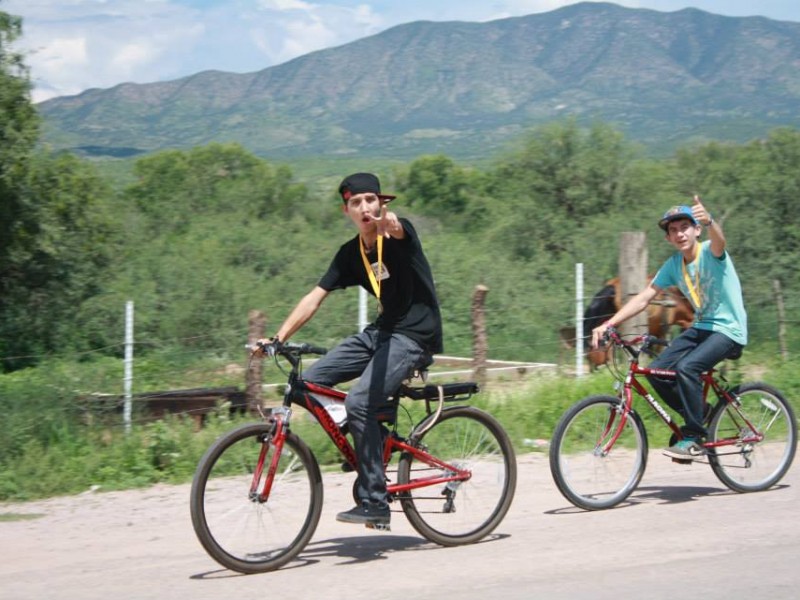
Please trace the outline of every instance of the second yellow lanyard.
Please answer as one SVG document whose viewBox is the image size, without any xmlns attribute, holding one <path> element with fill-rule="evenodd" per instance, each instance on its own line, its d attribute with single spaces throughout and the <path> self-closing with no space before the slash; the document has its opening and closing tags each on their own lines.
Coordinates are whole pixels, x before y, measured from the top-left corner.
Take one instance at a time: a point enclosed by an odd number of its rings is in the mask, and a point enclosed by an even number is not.
<svg viewBox="0 0 800 600">
<path fill-rule="evenodd" d="M 697 244 L 695 254 L 695 272 L 694 283 L 689 275 L 685 259 L 682 260 L 682 265 L 684 281 L 690 294 L 696 310 L 700 310 L 702 306 L 702 290 L 700 284 L 700 244 Z"/>
</svg>

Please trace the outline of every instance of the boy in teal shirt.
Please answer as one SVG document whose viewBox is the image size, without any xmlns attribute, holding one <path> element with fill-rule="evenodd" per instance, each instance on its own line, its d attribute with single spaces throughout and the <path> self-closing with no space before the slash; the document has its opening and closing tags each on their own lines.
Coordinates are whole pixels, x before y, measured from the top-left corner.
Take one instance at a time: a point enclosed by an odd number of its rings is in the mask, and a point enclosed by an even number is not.
<svg viewBox="0 0 800 600">
<path fill-rule="evenodd" d="M 673 381 L 650 376 L 649 380 L 661 397 L 685 418 L 685 425 L 681 428 L 684 438 L 664 451 L 665 455 L 678 459 L 692 458 L 706 453 L 700 443 L 707 434 L 703 421 L 702 386 L 699 376 L 729 356 L 738 356 L 747 342 L 747 318 L 742 297 L 741 285 L 732 260 L 726 250 L 726 241 L 720 224 L 714 221 L 696 195 L 692 206 L 675 206 L 668 210 L 658 224 L 666 233 L 666 239 L 678 250 L 661 267 L 649 285 L 627 303 L 607 321 L 593 330 L 593 344 L 596 348 L 608 326 L 616 326 L 644 310 L 660 290 L 677 285 L 695 309 L 695 320 L 650 366 L 655 369 L 675 370 L 677 376 Z M 704 242 L 699 241 L 704 226 L 708 231 L 709 239 Z"/>
</svg>

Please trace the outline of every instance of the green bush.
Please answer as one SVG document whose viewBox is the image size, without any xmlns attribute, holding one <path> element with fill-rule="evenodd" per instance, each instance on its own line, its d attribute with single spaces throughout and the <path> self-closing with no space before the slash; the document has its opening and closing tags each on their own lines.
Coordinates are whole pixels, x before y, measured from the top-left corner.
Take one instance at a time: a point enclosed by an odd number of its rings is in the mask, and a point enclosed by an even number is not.
<svg viewBox="0 0 800 600">
<path fill-rule="evenodd" d="M 87 419 L 83 395 L 73 395 L 78 382 L 105 380 L 108 365 L 81 365 L 59 365 L 46 371 L 30 369 L 0 376 L 0 399 L 17 398 L 13 405 L 1 399 L 6 417 L 0 421 L 0 500 L 24 500 L 79 493 L 89 489 L 118 490 L 147 486 L 156 483 L 184 483 L 190 481 L 200 457 L 217 437 L 251 416 L 233 416 L 225 403 L 206 417 L 203 427 L 198 431 L 194 420 L 178 415 L 155 421 L 136 419 L 128 434 L 117 413 Z M 547 446 L 530 440 L 548 440 L 558 419 L 569 406 L 583 397 L 596 394 L 614 394 L 614 378 L 604 369 L 581 378 L 556 375 L 544 375 L 523 381 L 493 380 L 469 402 L 492 413 L 504 426 L 518 452 L 545 451 Z M 745 355 L 744 362 L 726 366 L 724 374 L 732 386 L 743 380 L 763 380 L 780 389 L 798 411 L 800 394 L 800 360 L 762 356 L 756 351 Z M 291 426 L 310 447 L 323 467 L 338 467 L 342 459 L 322 429 L 304 411 L 297 409 Z M 400 412 L 398 423 L 400 433 L 406 433 L 421 416 L 422 404 L 408 402 Z M 666 433 L 654 415 L 640 400 L 636 403 L 651 437 Z M 654 438 L 653 444 L 666 443 L 667 439 Z"/>
</svg>

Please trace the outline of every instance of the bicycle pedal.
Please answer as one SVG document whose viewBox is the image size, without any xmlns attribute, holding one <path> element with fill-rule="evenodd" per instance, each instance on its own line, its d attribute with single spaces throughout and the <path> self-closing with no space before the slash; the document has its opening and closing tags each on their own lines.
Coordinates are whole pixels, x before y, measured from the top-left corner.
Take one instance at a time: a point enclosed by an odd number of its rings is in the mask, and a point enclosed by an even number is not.
<svg viewBox="0 0 800 600">
<path fill-rule="evenodd" d="M 696 462 L 692 459 L 683 459 L 671 458 L 672 462 L 675 463 L 684 465 L 688 465 L 694 463 L 692 462 Z"/>
<path fill-rule="evenodd" d="M 366 528 L 375 530 L 380 531 L 391 532 L 390 523 L 366 523 L 365 526 Z"/>
</svg>

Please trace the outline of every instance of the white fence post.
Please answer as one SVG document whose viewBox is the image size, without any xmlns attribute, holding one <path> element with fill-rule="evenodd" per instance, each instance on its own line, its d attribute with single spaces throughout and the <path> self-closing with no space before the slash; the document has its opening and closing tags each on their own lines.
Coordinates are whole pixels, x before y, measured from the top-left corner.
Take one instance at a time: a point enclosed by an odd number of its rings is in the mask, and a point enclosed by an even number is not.
<svg viewBox="0 0 800 600">
<path fill-rule="evenodd" d="M 575 353 L 575 372 L 577 377 L 583 376 L 583 339 L 584 335 L 583 328 L 583 315 L 584 311 L 583 304 L 583 263 L 576 263 L 575 278 L 576 297 L 575 298 Z"/>
<path fill-rule="evenodd" d="M 133 340 L 134 306 L 133 301 L 127 301 L 125 308 L 125 338 L 124 361 L 124 411 L 123 416 L 125 432 L 129 434 L 131 426 L 132 385 L 133 359 Z"/>
</svg>

